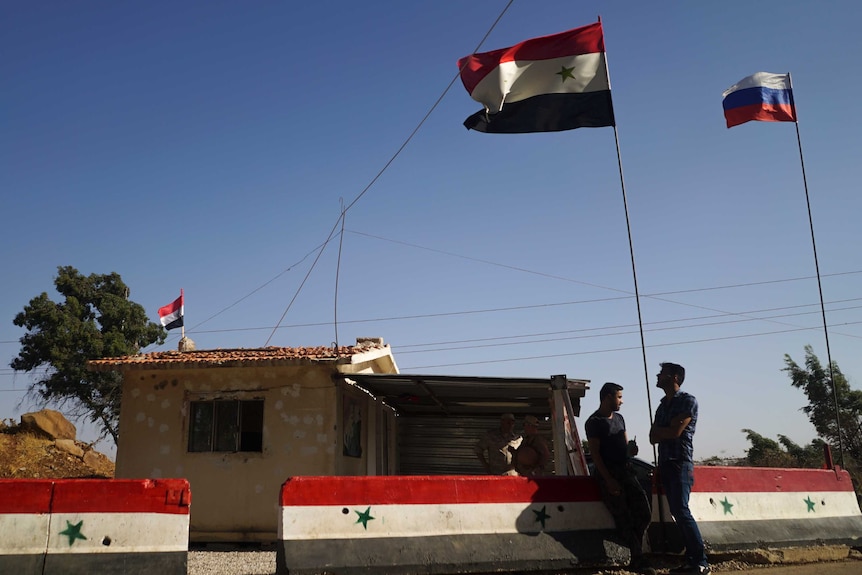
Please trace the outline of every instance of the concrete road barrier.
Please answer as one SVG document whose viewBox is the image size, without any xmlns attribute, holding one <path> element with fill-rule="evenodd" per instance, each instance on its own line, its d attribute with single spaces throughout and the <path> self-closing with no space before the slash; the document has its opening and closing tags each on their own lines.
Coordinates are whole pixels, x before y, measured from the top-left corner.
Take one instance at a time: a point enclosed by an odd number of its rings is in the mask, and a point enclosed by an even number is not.
<svg viewBox="0 0 862 575">
<path fill-rule="evenodd" d="M 341 574 L 401 574 L 474 573 L 514 570 L 549 570 L 626 559 L 627 551 L 614 543 L 614 522 L 600 499 L 597 482 L 591 477 L 548 477 L 538 478 L 479 476 L 394 476 L 386 477 L 293 477 L 282 485 L 277 553 L 278 574 L 307 575 L 328 572 Z"/>
<path fill-rule="evenodd" d="M 85 480 L 0 480 L 0 573 L 33 574 L 62 574 L 67 575 L 101 573 L 186 575 L 187 559 L 190 494 L 188 481 L 181 479 L 137 480 Z"/>
<path fill-rule="evenodd" d="M 689 506 L 699 526 L 708 550 L 729 551 L 763 547 L 802 547 L 812 545 L 859 545 L 862 540 L 862 516 L 849 474 L 841 469 L 806 469 L 696 466 Z M 656 494 L 653 500 L 653 523 L 650 528 L 650 538 L 653 548 L 659 550 L 667 543 L 667 550 L 678 551 L 682 549 L 680 536 L 669 512 L 665 498 Z M 663 505 L 660 513 L 657 503 L 660 499 Z"/>
<path fill-rule="evenodd" d="M 506 571 L 537 571 L 625 562 L 628 551 L 617 545 L 613 521 L 601 500 L 596 480 L 589 477 L 548 477 L 538 478 L 470 476 L 394 476 L 386 477 L 294 477 L 282 484 L 277 551 L 277 573 L 294 575 L 339 574 L 431 574 Z M 862 517 L 849 476 L 844 470 L 790 469 L 697 466 L 690 506 L 710 551 L 731 551 L 759 547 L 801 547 L 815 545 L 859 545 L 862 540 Z M 653 522 L 648 535 L 652 551 L 682 551 L 681 539 L 662 494 L 653 492 Z"/>
</svg>

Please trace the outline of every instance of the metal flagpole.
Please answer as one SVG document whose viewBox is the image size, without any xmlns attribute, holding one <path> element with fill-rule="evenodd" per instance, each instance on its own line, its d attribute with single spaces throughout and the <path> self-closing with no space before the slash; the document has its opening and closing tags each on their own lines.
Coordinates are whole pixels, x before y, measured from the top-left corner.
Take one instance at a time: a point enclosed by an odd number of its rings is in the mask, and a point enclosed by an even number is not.
<svg viewBox="0 0 862 575">
<path fill-rule="evenodd" d="M 613 129 L 618 162 L 618 166 L 628 239 L 637 312 L 642 355 L 649 420 L 651 429 L 653 424 L 653 415 L 644 333 L 642 315 L 636 269 L 635 259 L 626 191 L 621 158 L 621 154 L 616 119 L 614 117 Z M 658 513 L 663 537 L 662 542 L 667 546 L 668 539 L 664 514 L 664 507 L 661 503 L 661 488 L 659 482 Z M 610 77 L 606 50 L 605 52 L 605 65 L 609 91 L 611 88 Z M 652 445 L 653 461 L 658 462 L 657 445 Z"/>
<path fill-rule="evenodd" d="M 653 422 L 648 370 L 641 308 L 640 301 L 632 237 L 625 185 L 621 160 L 621 155 L 617 128 L 615 123 L 614 127 L 614 132 L 622 194 L 623 203 L 625 215 L 632 271 L 637 311 L 642 354 L 647 396 L 648 404 L 650 426 Z"/>
<path fill-rule="evenodd" d="M 185 339 L 184 318 L 183 316 L 183 319 L 181 327 L 181 340 Z M 181 299 L 182 305 L 183 315 L 184 317 L 184 291 L 182 287 L 181 290 Z"/>
<path fill-rule="evenodd" d="M 652 426 L 653 420 L 649 381 L 642 316 L 639 293 L 632 237 L 629 213 L 627 202 L 626 190 L 621 159 L 621 154 L 616 120 L 614 117 L 613 127 L 618 163 L 618 168 L 619 172 L 626 223 L 636 303 L 644 372 L 648 405 L 650 426 Z M 605 61 L 606 75 L 608 79 L 608 88 L 611 88 L 609 69 L 607 59 L 607 53 L 605 50 Z M 655 447 L 653 447 L 654 454 L 654 460 L 656 456 Z M 601 16 L 598 21 L 601 22 Z"/>
<path fill-rule="evenodd" d="M 646 354 L 644 333 L 636 269 L 635 259 L 625 184 L 621 159 L 621 154 L 617 127 L 615 118 L 613 128 L 618 161 L 618 165 L 626 224 L 636 303 L 644 373 L 650 428 L 653 424 L 653 416 L 648 369 Z M 664 507 L 661 503 L 661 488 L 659 483 L 658 514 L 662 532 L 662 541 L 666 547 L 668 539 L 664 514 Z M 658 463 L 657 445 L 652 445 L 653 461 Z M 610 88 L 610 79 L 608 71 L 608 82 Z M 607 55 L 605 61 L 607 73 Z"/>
<path fill-rule="evenodd" d="M 826 347 L 830 381 L 832 387 L 838 438 L 839 458 L 842 467 L 844 467 L 842 431 L 840 420 L 838 397 L 832 363 L 824 301 L 815 238 L 812 215 L 803 154 L 797 112 L 797 118 L 795 123 L 798 147 L 807 208 L 813 253 L 818 287 L 824 334 Z M 792 78 L 788 72 L 789 85 L 792 93 Z M 795 111 L 795 102 L 791 102 Z"/>
</svg>

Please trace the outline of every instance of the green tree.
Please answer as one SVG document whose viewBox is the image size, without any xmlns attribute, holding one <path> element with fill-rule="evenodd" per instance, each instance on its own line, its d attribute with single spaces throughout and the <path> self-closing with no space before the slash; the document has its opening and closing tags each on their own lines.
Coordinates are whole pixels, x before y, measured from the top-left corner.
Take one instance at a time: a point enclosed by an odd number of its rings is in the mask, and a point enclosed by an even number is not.
<svg viewBox="0 0 862 575">
<path fill-rule="evenodd" d="M 750 429 L 741 430 L 746 433 L 748 441 L 751 443 L 751 448 L 746 451 L 747 459 L 749 465 L 761 467 L 789 467 L 793 465 L 792 459 L 789 454 L 783 451 L 779 443 L 771 439 L 765 437 Z"/>
<path fill-rule="evenodd" d="M 803 390 L 808 399 L 808 405 L 802 408 L 815 428 L 819 437 L 831 446 L 836 455 L 839 444 L 839 427 L 836 418 L 836 395 L 840 422 L 840 438 L 846 465 L 850 467 L 849 459 L 855 462 L 862 462 L 862 391 L 851 389 L 847 379 L 840 370 L 836 362 L 831 362 L 835 386 L 834 395 L 828 367 L 824 368 L 810 346 L 805 346 L 805 368 L 799 366 L 789 355 L 785 354 L 785 371 L 789 374 L 793 386 Z"/>
<path fill-rule="evenodd" d="M 746 464 L 758 467 L 783 467 L 818 468 L 822 466 L 824 462 L 823 446 L 824 442 L 819 439 L 815 439 L 807 446 L 800 446 L 784 435 L 779 435 L 779 442 L 765 437 L 750 429 L 742 429 L 752 446 L 747 452 Z"/>
<path fill-rule="evenodd" d="M 822 467 L 825 462 L 825 457 L 824 448 L 825 442 L 821 439 L 815 438 L 806 446 L 801 446 L 797 444 L 784 435 L 778 434 L 779 442 L 791 457 L 794 463 L 794 467 L 809 468 L 817 468 Z"/>
<path fill-rule="evenodd" d="M 20 338 L 21 350 L 9 365 L 16 371 L 29 372 L 34 379 L 29 388 L 29 393 L 44 403 L 66 408 L 72 417 L 86 417 L 100 428 L 102 437 L 109 435 L 117 442 L 122 380 L 116 372 L 90 372 L 86 366 L 88 360 L 136 354 L 147 345 L 164 342 L 167 333 L 161 326 L 148 320 L 144 308 L 128 299 L 129 290 L 118 273 L 82 275 L 73 266 L 59 267 L 54 283 L 57 291 L 65 300 L 56 304 L 45 292 L 34 298 L 13 320 L 15 325 L 26 329 L 27 333 Z"/>
</svg>

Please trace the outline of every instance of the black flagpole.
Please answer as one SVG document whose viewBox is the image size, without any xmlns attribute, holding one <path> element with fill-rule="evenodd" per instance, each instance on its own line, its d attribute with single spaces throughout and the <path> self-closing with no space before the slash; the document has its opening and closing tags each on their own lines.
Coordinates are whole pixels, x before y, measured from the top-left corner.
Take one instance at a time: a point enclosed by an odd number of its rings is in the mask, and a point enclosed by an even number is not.
<svg viewBox="0 0 862 575">
<path fill-rule="evenodd" d="M 638 319 L 639 331 L 641 346 L 649 420 L 651 429 L 653 422 L 653 414 L 646 351 L 642 316 L 632 236 L 625 184 L 617 126 L 615 117 L 613 125 L 623 203 L 625 215 L 634 288 Z M 658 512 L 663 534 L 662 541 L 666 546 L 668 538 L 665 531 L 664 506 L 659 505 Z M 605 51 L 605 64 L 608 81 L 608 87 L 610 90 L 610 78 L 607 60 L 607 55 Z M 657 463 L 657 446 L 652 444 L 653 461 Z"/>
<path fill-rule="evenodd" d="M 626 190 L 621 159 L 621 154 L 616 120 L 614 117 L 613 127 L 617 156 L 623 203 L 625 214 L 627 232 L 637 312 L 643 364 L 649 415 L 650 426 L 652 426 L 653 420 L 648 369 L 646 354 L 643 324 L 639 293 L 629 212 L 627 202 Z M 607 59 L 607 52 L 605 51 L 605 61 L 606 75 L 608 79 L 608 87 L 610 91 L 610 77 Z M 653 446 L 653 456 L 656 457 L 655 446 Z M 601 22 L 601 17 L 598 18 L 599 22 Z"/>
<path fill-rule="evenodd" d="M 828 333 L 821 278 L 816 247 L 812 215 L 803 155 L 797 113 L 797 118 L 794 122 L 796 129 L 797 140 L 809 222 L 812 246 L 817 280 L 827 357 L 830 381 L 833 393 L 838 440 L 839 454 L 839 460 L 844 468 L 842 429 L 841 425 L 837 389 L 833 369 Z M 788 79 L 792 95 L 792 79 L 788 72 Z M 794 110 L 796 110 L 795 102 L 791 102 Z"/>
</svg>

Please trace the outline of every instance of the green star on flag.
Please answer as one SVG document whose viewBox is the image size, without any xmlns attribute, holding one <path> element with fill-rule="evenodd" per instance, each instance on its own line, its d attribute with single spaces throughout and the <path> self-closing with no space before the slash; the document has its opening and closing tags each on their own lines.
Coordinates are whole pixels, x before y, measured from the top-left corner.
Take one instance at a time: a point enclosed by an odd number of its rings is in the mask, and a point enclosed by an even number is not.
<svg viewBox="0 0 862 575">
<path fill-rule="evenodd" d="M 561 82 L 565 82 L 566 79 L 575 79 L 573 74 L 574 66 L 569 68 L 562 66 L 560 71 L 555 74 L 561 76 Z"/>
<path fill-rule="evenodd" d="M 80 533 L 83 524 L 83 520 L 79 521 L 77 524 L 73 525 L 67 520 L 67 528 L 58 534 L 67 536 L 69 539 L 69 546 L 71 547 L 77 539 L 85 540 L 88 538 Z"/>
<path fill-rule="evenodd" d="M 374 517 L 370 515 L 370 506 L 364 511 L 366 512 L 361 512 L 354 510 L 355 513 L 357 513 L 358 517 L 357 521 L 354 523 L 362 523 L 363 527 L 367 530 L 367 525 L 368 521 L 375 519 Z"/>
<path fill-rule="evenodd" d="M 536 515 L 535 522 L 540 522 L 544 530 L 546 524 L 546 520 L 550 518 L 550 515 L 546 513 L 546 506 L 542 506 L 541 510 L 537 510 L 533 509 L 532 512 Z"/>
<path fill-rule="evenodd" d="M 810 512 L 815 512 L 815 502 L 811 500 L 809 495 L 805 500 L 804 500 L 807 506 L 807 511 Z"/>
<path fill-rule="evenodd" d="M 724 514 L 733 514 L 732 511 L 733 504 L 728 501 L 727 497 L 722 501 L 720 501 L 723 507 Z"/>
</svg>

